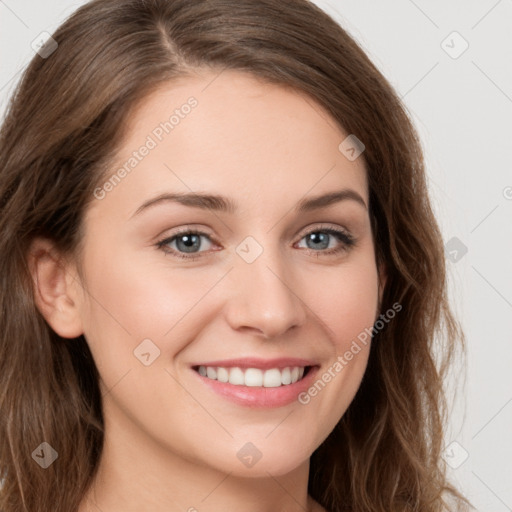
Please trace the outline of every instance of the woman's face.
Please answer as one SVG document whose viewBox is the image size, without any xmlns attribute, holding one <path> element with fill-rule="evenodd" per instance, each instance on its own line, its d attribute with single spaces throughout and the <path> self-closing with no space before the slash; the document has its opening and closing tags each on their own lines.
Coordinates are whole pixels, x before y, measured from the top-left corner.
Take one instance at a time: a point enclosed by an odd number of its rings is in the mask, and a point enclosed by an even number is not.
<svg viewBox="0 0 512 512">
<path fill-rule="evenodd" d="M 355 395 L 367 364 L 370 342 L 353 347 L 358 335 L 371 328 L 378 315 L 379 287 L 368 207 L 368 191 L 363 159 L 338 149 L 348 134 L 341 132 L 331 117 L 310 98 L 279 86 L 265 84 L 246 74 L 228 71 L 179 81 L 148 96 L 130 119 L 129 133 L 86 214 L 83 260 L 84 283 L 78 308 L 83 331 L 99 370 L 107 435 L 135 446 L 158 447 L 160 453 L 235 474 L 255 476 L 284 474 L 306 461 L 337 424 Z M 297 383 L 288 383 L 303 371 L 292 367 L 314 366 Z M 312 199 L 345 190 L 335 201 Z M 198 200 L 199 195 L 222 196 L 223 200 Z M 174 194 L 183 195 L 181 201 L 169 199 Z M 220 208 L 227 201 L 232 208 Z"/>
</svg>

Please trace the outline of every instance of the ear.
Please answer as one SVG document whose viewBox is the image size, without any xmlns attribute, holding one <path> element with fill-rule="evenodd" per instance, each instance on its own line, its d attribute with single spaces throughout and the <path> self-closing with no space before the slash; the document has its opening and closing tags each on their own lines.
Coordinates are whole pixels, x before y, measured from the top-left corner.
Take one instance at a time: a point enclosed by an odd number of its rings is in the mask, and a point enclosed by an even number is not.
<svg viewBox="0 0 512 512">
<path fill-rule="evenodd" d="M 49 240 L 38 238 L 32 242 L 29 252 L 28 262 L 34 285 L 34 296 L 37 307 L 48 323 L 57 334 L 65 338 L 74 338 L 83 334 L 82 320 L 80 314 L 80 297 L 78 293 L 79 285 L 72 269 L 58 253 L 54 246 Z"/>
</svg>

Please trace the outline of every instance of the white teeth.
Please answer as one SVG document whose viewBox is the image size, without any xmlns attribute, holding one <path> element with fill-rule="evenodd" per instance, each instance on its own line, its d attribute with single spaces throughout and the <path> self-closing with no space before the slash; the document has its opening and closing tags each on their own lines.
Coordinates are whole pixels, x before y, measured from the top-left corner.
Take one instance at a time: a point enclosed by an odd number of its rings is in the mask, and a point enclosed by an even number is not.
<svg viewBox="0 0 512 512">
<path fill-rule="evenodd" d="M 288 368 L 284 368 L 281 373 L 281 382 L 283 385 L 287 385 L 291 383 L 291 373 L 290 368 L 286 367 Z"/>
<path fill-rule="evenodd" d="M 303 377 L 305 368 L 303 367 L 287 367 L 283 369 L 276 368 L 265 370 L 254 368 L 248 368 L 244 370 L 238 367 L 225 368 L 221 367 L 199 366 L 198 370 L 199 374 L 208 378 L 224 383 L 228 382 L 233 385 L 243 385 L 251 387 L 278 387 L 295 383 Z"/>
<path fill-rule="evenodd" d="M 217 370 L 217 380 L 220 382 L 224 382 L 224 383 L 229 381 L 229 374 L 227 369 L 226 368 L 218 367 Z"/>
<path fill-rule="evenodd" d="M 278 387 L 282 385 L 281 380 L 281 371 L 278 369 L 270 369 L 266 370 L 263 376 L 263 387 Z"/>
<path fill-rule="evenodd" d="M 243 371 L 239 368 L 232 368 L 229 372 L 229 383 L 235 385 L 244 385 L 244 375 Z"/>
<path fill-rule="evenodd" d="M 245 385 L 253 387 L 261 387 L 263 384 L 263 374 L 262 370 L 253 368 L 249 368 L 245 370 Z M 238 368 L 233 368 L 229 371 L 237 370 L 241 370 Z"/>
</svg>

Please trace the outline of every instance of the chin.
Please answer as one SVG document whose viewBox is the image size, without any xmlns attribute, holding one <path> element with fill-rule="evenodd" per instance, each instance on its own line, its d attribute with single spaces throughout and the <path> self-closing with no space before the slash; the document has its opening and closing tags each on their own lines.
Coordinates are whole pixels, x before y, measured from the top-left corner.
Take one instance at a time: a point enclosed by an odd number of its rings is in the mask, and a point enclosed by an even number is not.
<svg viewBox="0 0 512 512">
<path fill-rule="evenodd" d="M 265 461 L 263 457 L 251 467 L 246 467 L 243 463 L 231 465 L 231 468 L 225 468 L 232 476 L 248 478 L 267 478 L 271 475 L 275 477 L 283 476 L 292 472 L 297 469 L 300 465 L 305 463 L 306 461 L 297 459 L 283 458 L 276 458 L 269 456 Z"/>
<path fill-rule="evenodd" d="M 310 454 L 304 453 L 293 446 L 289 446 L 285 444 L 278 446 L 272 446 L 270 443 L 258 450 L 249 442 L 238 448 L 226 470 L 234 475 L 243 477 L 268 478 L 269 474 L 273 476 L 285 475 L 295 470 L 300 466 L 309 461 Z"/>
</svg>

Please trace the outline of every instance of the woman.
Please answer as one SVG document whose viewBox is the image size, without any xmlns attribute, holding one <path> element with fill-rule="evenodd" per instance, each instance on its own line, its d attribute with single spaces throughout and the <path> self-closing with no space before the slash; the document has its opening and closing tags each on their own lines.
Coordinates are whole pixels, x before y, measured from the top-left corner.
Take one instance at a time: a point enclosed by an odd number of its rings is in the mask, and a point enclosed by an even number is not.
<svg viewBox="0 0 512 512">
<path fill-rule="evenodd" d="M 0 137 L 1 264 L 0 371 L 2 511 L 226 511 L 426 511 L 463 510 L 468 502 L 447 482 L 441 454 L 445 405 L 442 384 L 445 370 L 463 336 L 447 305 L 442 238 L 429 203 L 421 150 L 416 134 L 395 92 L 349 35 L 319 8 L 305 0 L 275 1 L 96 0 L 83 6 L 63 24 L 29 64 L 9 108 Z M 439 334 L 445 335 L 441 353 L 432 343 Z"/>
</svg>

